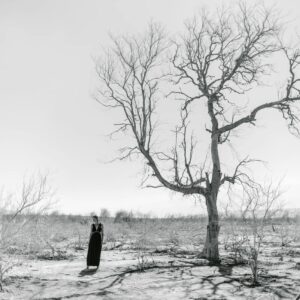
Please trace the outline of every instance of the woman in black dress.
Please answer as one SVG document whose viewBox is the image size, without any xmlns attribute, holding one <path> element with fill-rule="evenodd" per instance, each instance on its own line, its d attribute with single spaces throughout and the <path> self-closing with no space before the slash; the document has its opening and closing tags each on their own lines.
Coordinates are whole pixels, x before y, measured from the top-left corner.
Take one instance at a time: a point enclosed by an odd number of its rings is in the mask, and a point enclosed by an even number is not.
<svg viewBox="0 0 300 300">
<path fill-rule="evenodd" d="M 100 257 L 101 253 L 103 238 L 103 226 L 100 222 L 99 224 L 98 218 L 97 216 L 93 216 L 93 223 L 91 226 L 91 230 L 88 249 L 87 260 L 87 269 L 91 266 L 96 266 L 98 270 L 100 261 Z"/>
</svg>

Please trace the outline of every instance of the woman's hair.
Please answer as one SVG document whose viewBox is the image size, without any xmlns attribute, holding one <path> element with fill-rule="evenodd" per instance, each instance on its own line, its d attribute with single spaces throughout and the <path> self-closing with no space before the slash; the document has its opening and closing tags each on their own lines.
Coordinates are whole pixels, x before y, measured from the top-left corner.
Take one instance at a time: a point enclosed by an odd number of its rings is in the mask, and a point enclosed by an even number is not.
<svg viewBox="0 0 300 300">
<path fill-rule="evenodd" d="M 98 216 L 94 215 L 92 216 L 93 220 L 95 218 L 98 222 Z"/>
</svg>

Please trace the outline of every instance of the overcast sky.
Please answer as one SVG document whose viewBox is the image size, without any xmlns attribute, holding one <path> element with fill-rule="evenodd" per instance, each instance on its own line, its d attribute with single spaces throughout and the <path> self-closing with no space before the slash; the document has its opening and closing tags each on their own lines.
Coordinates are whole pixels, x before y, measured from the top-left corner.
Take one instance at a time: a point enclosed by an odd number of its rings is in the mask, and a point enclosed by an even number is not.
<svg viewBox="0 0 300 300">
<path fill-rule="evenodd" d="M 103 161 L 113 159 L 120 142 L 112 142 L 105 136 L 112 130 L 114 121 L 111 114 L 91 98 L 96 86 L 93 58 L 108 42 L 108 33 L 118 34 L 142 31 L 150 20 L 161 22 L 169 32 L 175 32 L 182 28 L 183 21 L 192 16 L 205 5 L 210 6 L 220 5 L 220 1 L 180 0 L 112 0 L 108 1 L 76 0 L 0 0 L 0 175 L 0 184 L 11 190 L 20 184 L 24 175 L 39 171 L 44 172 L 49 171 L 60 201 L 57 209 L 67 213 L 88 213 L 105 207 L 114 212 L 119 209 L 149 212 L 160 215 L 175 213 L 193 214 L 202 212 L 203 207 L 198 205 L 191 199 L 178 196 L 163 190 L 140 189 L 142 165 L 138 162 L 118 162 L 106 165 Z M 276 179 L 284 177 L 286 192 L 285 197 L 291 207 L 300 207 L 299 191 L 300 175 L 300 140 L 289 134 L 279 114 L 270 114 L 258 123 L 260 127 L 247 132 L 247 136 L 243 136 L 240 143 L 241 152 L 247 150 L 251 156 L 268 161 L 268 172 Z M 300 1 L 285 0 L 287 1 L 265 1 L 267 6 L 275 5 L 300 28 Z"/>
</svg>

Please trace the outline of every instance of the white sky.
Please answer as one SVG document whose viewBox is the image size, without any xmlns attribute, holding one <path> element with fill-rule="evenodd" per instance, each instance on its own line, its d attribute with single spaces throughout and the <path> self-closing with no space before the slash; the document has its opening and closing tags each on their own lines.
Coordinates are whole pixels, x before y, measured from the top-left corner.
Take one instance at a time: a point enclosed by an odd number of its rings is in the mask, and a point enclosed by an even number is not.
<svg viewBox="0 0 300 300">
<path fill-rule="evenodd" d="M 105 164 L 101 161 L 113 159 L 119 143 L 111 143 L 106 136 L 112 129 L 112 115 L 92 99 L 91 95 L 95 89 L 95 76 L 92 55 L 108 43 L 108 34 L 132 33 L 143 30 L 150 20 L 159 21 L 171 32 L 182 29 L 183 21 L 192 16 L 203 6 L 220 5 L 218 1 L 171 0 L 112 0 L 108 1 L 76 0 L 6 0 L 0 0 L 0 175 L 0 184 L 8 188 L 13 188 L 22 182 L 23 175 L 38 171 L 49 171 L 52 175 L 53 186 L 57 187 L 60 203 L 57 208 L 67 213 L 88 213 L 105 207 L 114 212 L 119 209 L 149 212 L 160 215 L 175 213 L 193 214 L 202 212 L 203 207 L 195 204 L 192 199 L 180 197 L 163 190 L 139 189 L 141 166 L 139 162 L 118 162 L 111 164 Z M 300 181 L 300 140 L 289 134 L 279 114 L 265 114 L 259 123 L 262 128 L 256 128 L 243 135 L 238 148 L 244 153 L 268 161 L 269 171 L 275 179 L 285 177 L 286 199 L 291 207 L 300 207 L 298 186 Z M 267 6 L 277 5 L 300 29 L 300 3 L 296 0 L 265 1 Z"/>
</svg>

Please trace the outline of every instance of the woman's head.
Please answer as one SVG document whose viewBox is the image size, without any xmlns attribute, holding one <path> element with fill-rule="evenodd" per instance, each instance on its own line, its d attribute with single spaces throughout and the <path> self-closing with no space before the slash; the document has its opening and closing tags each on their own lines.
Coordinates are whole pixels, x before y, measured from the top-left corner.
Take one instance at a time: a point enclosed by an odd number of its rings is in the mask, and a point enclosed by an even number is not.
<svg viewBox="0 0 300 300">
<path fill-rule="evenodd" d="M 94 215 L 92 217 L 94 223 L 98 223 L 98 216 Z"/>
</svg>

